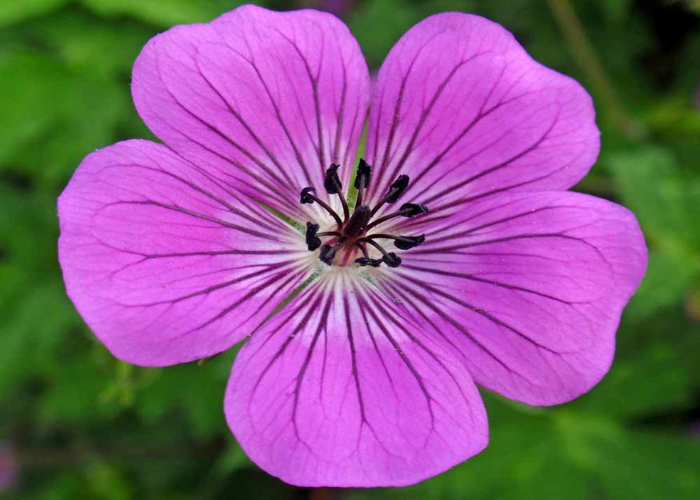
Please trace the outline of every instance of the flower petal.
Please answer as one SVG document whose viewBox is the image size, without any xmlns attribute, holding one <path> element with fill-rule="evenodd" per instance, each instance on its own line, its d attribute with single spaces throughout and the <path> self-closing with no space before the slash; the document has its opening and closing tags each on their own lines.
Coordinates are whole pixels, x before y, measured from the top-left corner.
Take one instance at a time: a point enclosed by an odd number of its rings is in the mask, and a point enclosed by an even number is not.
<svg viewBox="0 0 700 500">
<path fill-rule="evenodd" d="M 333 278 L 320 280 L 309 287 L 251 338 L 240 352 L 235 362 L 226 397 L 225 408 L 229 425 L 248 456 L 266 471 L 289 483 L 306 486 L 394 486 L 410 484 L 439 473 L 481 451 L 488 440 L 486 416 L 481 399 L 470 376 L 455 356 L 430 337 L 420 335 L 420 323 L 369 285 L 360 286 L 350 274 L 341 272 Z"/>
<path fill-rule="evenodd" d="M 428 205 L 432 209 L 455 199 L 476 198 L 507 190 L 557 190 L 569 188 L 585 175 L 597 157 L 599 149 L 599 133 L 594 121 L 594 110 L 590 97 L 577 82 L 539 64 L 530 57 L 509 32 L 499 25 L 478 16 L 456 13 L 446 13 L 429 17 L 408 31 L 392 50 L 379 72 L 371 106 L 367 151 L 376 172 L 369 193 L 376 200 L 399 174 L 409 174 L 412 182 L 403 198 Z"/>
<path fill-rule="evenodd" d="M 403 224 L 403 232 L 427 231 L 426 243 L 402 256 L 405 263 L 397 271 L 404 280 L 392 289 L 397 296 L 419 310 L 461 355 L 477 383 L 511 398 L 531 404 L 546 405 L 568 401 L 589 390 L 608 371 L 614 353 L 615 335 L 622 311 L 642 279 L 646 268 L 647 252 L 643 236 L 633 215 L 624 208 L 598 198 L 570 192 L 502 193 L 474 203 L 448 216 L 438 214 Z"/>
<path fill-rule="evenodd" d="M 93 153 L 82 162 L 58 202 L 60 224 L 59 257 L 68 294 L 89 326 L 114 355 L 126 361 L 143 365 L 165 365 L 202 358 L 226 350 L 251 330 L 306 276 L 307 271 L 297 263 L 305 251 L 301 234 L 240 195 L 235 184 L 220 181 L 159 144 L 134 140 L 120 143 Z"/>
<path fill-rule="evenodd" d="M 299 189 L 311 185 L 320 188 L 323 184 L 323 173 L 333 162 L 342 164 L 341 175 L 347 185 L 369 100 L 369 72 L 358 45 L 346 26 L 333 15 L 309 10 L 281 13 L 247 5 L 222 16 L 209 24 L 178 26 L 152 39 L 143 50 L 134 67 L 132 88 L 134 101 L 141 117 L 155 134 L 183 156 L 202 166 L 240 179 L 250 194 L 291 216 L 307 218 L 298 201 Z"/>
</svg>

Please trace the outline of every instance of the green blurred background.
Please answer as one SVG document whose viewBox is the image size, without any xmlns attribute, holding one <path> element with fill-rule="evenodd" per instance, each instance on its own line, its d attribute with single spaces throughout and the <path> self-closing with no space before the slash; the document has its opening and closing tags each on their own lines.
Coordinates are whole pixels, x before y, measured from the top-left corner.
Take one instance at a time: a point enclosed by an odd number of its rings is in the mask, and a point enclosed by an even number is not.
<svg viewBox="0 0 700 500">
<path fill-rule="evenodd" d="M 700 135 L 700 2 L 633 0 L 440 0 L 432 2 L 389 0 L 265 2 L 281 10 L 315 5 L 343 16 L 359 39 L 373 70 L 405 29 L 432 12 L 455 10 L 482 14 L 511 29 L 536 59 L 581 81 L 595 97 L 604 144 L 599 162 L 577 189 L 621 202 L 636 211 L 650 245 L 650 267 L 643 285 L 623 316 L 616 362 L 606 379 L 589 394 L 572 403 L 553 408 L 529 408 L 486 393 L 492 439 L 486 452 L 440 476 L 408 489 L 313 491 L 289 487 L 259 471 L 238 448 L 222 417 L 222 397 L 234 351 L 200 367 L 194 364 L 162 369 L 142 369 L 117 362 L 91 335 L 65 296 L 56 256 L 57 223 L 55 200 L 83 156 L 93 150 L 130 137 L 150 137 L 131 104 L 129 90 L 130 66 L 148 38 L 174 24 L 208 20 L 237 5 L 229 0 L 0 0 L 0 497 L 29 499 L 68 499 L 363 498 L 472 499 L 700 499 Z"/>
</svg>

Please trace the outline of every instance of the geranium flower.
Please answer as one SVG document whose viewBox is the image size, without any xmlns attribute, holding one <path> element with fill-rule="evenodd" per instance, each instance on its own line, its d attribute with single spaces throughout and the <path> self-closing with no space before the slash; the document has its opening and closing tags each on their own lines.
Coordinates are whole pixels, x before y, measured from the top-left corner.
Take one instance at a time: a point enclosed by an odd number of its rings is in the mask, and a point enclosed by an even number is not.
<svg viewBox="0 0 700 500">
<path fill-rule="evenodd" d="M 124 141 L 91 154 L 82 162 L 59 201 L 60 259 L 68 293 L 88 325 L 117 358 L 143 366 L 165 366 L 212 356 L 248 337 L 235 362 L 225 398 L 225 418 L 248 456 L 267 472 L 295 485 L 357 486 L 406 485 L 439 473 L 483 450 L 488 440 L 487 416 L 475 384 L 533 406 L 567 402 L 592 388 L 610 368 L 620 314 L 639 283 L 646 266 L 646 247 L 634 216 L 624 208 L 601 199 L 566 191 L 586 174 L 599 153 L 599 134 L 590 97 L 575 81 L 536 63 L 504 28 L 479 16 L 451 13 L 432 16 L 411 29 L 390 52 L 371 91 L 367 65 L 352 34 L 335 16 L 313 11 L 278 13 L 247 5 L 206 24 L 175 27 L 149 41 L 134 65 L 132 89 L 137 111 L 164 145 L 142 140 Z M 355 159 L 370 101 L 365 160 Z"/>
</svg>

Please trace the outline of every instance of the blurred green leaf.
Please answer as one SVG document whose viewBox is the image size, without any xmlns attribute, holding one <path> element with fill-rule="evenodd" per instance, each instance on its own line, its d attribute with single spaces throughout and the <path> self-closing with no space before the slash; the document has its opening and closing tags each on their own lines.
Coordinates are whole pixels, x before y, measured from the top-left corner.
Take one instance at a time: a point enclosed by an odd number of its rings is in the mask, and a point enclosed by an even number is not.
<svg viewBox="0 0 700 500">
<path fill-rule="evenodd" d="M 700 146 L 695 140 L 700 134 L 700 112 L 689 112 L 689 105 L 687 97 L 678 93 L 674 93 L 665 99 L 661 99 L 650 108 L 646 117 L 647 125 L 657 133 L 665 135 L 674 140 L 685 137 L 690 138 L 694 143 L 696 147 Z"/>
<path fill-rule="evenodd" d="M 619 499 L 644 499 L 655 500 L 661 498 L 694 499 L 700 484 L 697 465 L 700 461 L 700 441 L 685 440 L 681 437 L 644 432 L 627 432 L 607 417 L 561 411 L 554 420 L 569 450 L 569 455 L 579 461 L 582 468 L 597 478 L 606 498 Z"/>
<path fill-rule="evenodd" d="M 5 0 L 0 7 L 0 27 L 24 20 L 31 17 L 52 12 L 72 0 Z"/>
<path fill-rule="evenodd" d="M 604 2 L 600 2 L 600 7 L 607 18 L 614 22 L 618 22 L 626 18 L 626 16 L 633 2 L 632 0 L 608 0 Z"/>
<path fill-rule="evenodd" d="M 64 333 L 70 328 L 78 325 L 79 319 L 67 301 L 64 290 L 51 281 L 27 294 L 19 295 L 13 303 L 15 308 L 12 314 L 5 315 L 0 330 L 0 398 L 6 395 L 12 387 L 38 371 L 45 370 L 50 372 L 55 353 L 60 344 L 65 340 Z M 46 318 L 51 318 L 50 323 Z"/>
<path fill-rule="evenodd" d="M 690 257 L 698 258 L 696 250 L 700 249 L 700 226 L 694 223 L 700 219 L 700 180 L 682 175 L 672 153 L 662 148 L 648 146 L 632 151 L 613 154 L 609 162 L 610 166 L 625 203 L 631 208 L 645 227 L 648 236 L 661 248 Z"/>
<path fill-rule="evenodd" d="M 65 331 L 82 323 L 67 298 L 56 268 L 55 200 L 39 195 L 28 195 L 0 185 L 0 283 L 0 314 L 4 320 L 0 324 L 0 397 L 4 396 L 13 386 L 40 370 L 49 369 L 56 349 L 64 339 Z"/>
<path fill-rule="evenodd" d="M 563 498 L 584 500 L 588 498 L 589 488 L 575 463 L 569 460 L 549 412 L 523 411 L 524 407 L 513 405 L 508 401 L 485 394 L 490 422 L 490 443 L 482 453 L 440 475 L 411 487 L 398 489 L 358 492 L 352 498 L 382 498 L 419 499 L 430 498 L 444 500 L 468 498 L 472 500 L 505 499 L 545 499 L 559 500 Z"/>
<path fill-rule="evenodd" d="M 670 498 L 690 499 L 700 486 L 697 466 L 700 440 L 686 440 L 678 436 L 646 432 L 629 432 L 607 415 L 572 410 L 562 407 L 539 412 L 523 413 L 515 407 L 487 395 L 491 432 L 491 443 L 481 454 L 441 475 L 414 486 L 391 490 L 359 491 L 353 494 L 354 499 L 368 498 L 435 499 L 446 500 L 468 498 L 472 500 L 503 499 L 589 499 L 593 498 L 616 499 L 662 499 L 664 488 L 674 493 Z M 644 474 L 643 480 L 635 480 L 637 474 Z M 670 457 L 677 450 L 676 456 Z"/>
<path fill-rule="evenodd" d="M 126 476 L 119 468 L 106 462 L 97 462 L 90 465 L 86 468 L 74 471 L 71 470 L 50 483 L 46 489 L 40 492 L 36 498 L 43 500 L 126 500 L 136 498 Z"/>
<path fill-rule="evenodd" d="M 672 338 L 665 337 L 645 348 L 643 356 L 616 360 L 610 372 L 596 388 L 576 402 L 572 403 L 573 407 L 590 413 L 597 411 L 616 418 L 629 418 L 671 410 L 675 408 L 685 408 L 693 403 L 695 392 L 688 367 L 679 361 L 679 342 L 674 343 Z"/>
<path fill-rule="evenodd" d="M 349 27 L 358 40 L 371 68 L 378 68 L 390 49 L 406 30 L 422 18 L 421 10 L 418 5 L 411 2 L 403 2 L 399 0 L 369 0 L 361 5 L 358 9 L 354 10 L 348 20 Z M 385 19 L 392 19 L 391 23 L 387 23 Z"/>
<path fill-rule="evenodd" d="M 610 158 L 608 163 L 625 204 L 636 214 L 651 248 L 648 274 L 630 308 L 639 316 L 651 313 L 676 301 L 686 293 L 691 285 L 697 281 L 700 274 L 700 225 L 696 223 L 700 218 L 700 179 L 687 176 L 679 168 L 672 153 L 662 148 L 647 146 L 631 151 L 615 153 Z"/>
<path fill-rule="evenodd" d="M 227 429 L 223 414 L 223 401 L 227 376 L 222 376 L 211 363 L 201 368 L 193 364 L 189 364 L 157 371 L 154 378 L 147 386 L 140 390 L 136 409 L 145 422 L 156 422 L 175 412 L 185 414 L 194 432 L 201 437 L 209 437 L 219 431 Z"/>
<path fill-rule="evenodd" d="M 40 38 L 68 68 L 77 72 L 103 78 L 123 78 L 122 84 L 127 88 L 128 82 L 125 77 L 130 74 L 134 62 L 142 47 L 154 33 L 152 29 L 132 20 L 108 21 L 92 16 L 85 12 L 69 10 L 36 20 L 30 24 L 17 27 L 17 36 Z"/>
<path fill-rule="evenodd" d="M 696 500 L 700 484 L 700 440 L 688 437 L 667 435 L 644 432 L 631 432 L 622 439 L 592 439 L 593 444 L 598 448 L 598 461 L 597 474 L 608 497 L 613 499 L 654 500 L 669 498 L 676 500 Z"/>
<path fill-rule="evenodd" d="M 81 0 L 84 5 L 100 15 L 107 16 L 127 15 L 160 26 L 168 27 L 172 25 L 208 21 L 228 10 L 232 10 L 243 2 L 224 0 L 150 0 L 146 1 L 140 0 Z"/>
<path fill-rule="evenodd" d="M 217 464 L 218 473 L 225 476 L 238 469 L 250 466 L 253 464 L 238 444 L 231 444 L 225 453 L 223 453 Z"/>
<path fill-rule="evenodd" d="M 651 315 L 664 308 L 671 306 L 684 296 L 697 280 L 697 273 L 694 262 L 681 254 L 652 249 L 649 254 L 649 261 L 646 275 L 640 288 L 628 307 L 627 312 L 630 316 L 639 318 Z"/>
<path fill-rule="evenodd" d="M 100 418 L 114 416 L 121 410 L 120 406 L 106 401 L 101 397 L 109 383 L 109 376 L 105 370 L 101 370 L 94 360 L 88 357 L 73 359 L 50 377 L 50 385 L 44 396 L 41 407 L 42 413 L 41 417 L 48 422 L 95 424 Z"/>
<path fill-rule="evenodd" d="M 91 466 L 87 476 L 87 486 L 94 497 L 103 500 L 128 500 L 133 498 L 133 492 L 128 479 L 122 471 L 114 465 L 104 462 Z"/>
<path fill-rule="evenodd" d="M 92 150 L 109 144 L 113 140 L 115 127 L 131 107 L 127 86 L 114 81 L 73 73 L 54 60 L 41 54 L 25 51 L 0 58 L 0 73 L 13 74 L 13 78 L 0 79 L 0 107 L 4 111 L 0 116 L 0 127 L 7 132 L 0 139 L 0 166 L 16 172 L 31 173 L 39 180 L 50 185 L 54 185 L 75 169 L 82 158 Z"/>
</svg>

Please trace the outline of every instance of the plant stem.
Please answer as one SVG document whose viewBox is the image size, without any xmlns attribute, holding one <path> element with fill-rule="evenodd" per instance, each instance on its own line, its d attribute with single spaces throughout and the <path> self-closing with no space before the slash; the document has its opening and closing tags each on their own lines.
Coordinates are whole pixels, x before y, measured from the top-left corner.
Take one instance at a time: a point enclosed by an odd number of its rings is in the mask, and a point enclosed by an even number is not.
<svg viewBox="0 0 700 500">
<path fill-rule="evenodd" d="M 309 494 L 309 500 L 333 500 L 335 497 L 334 490 L 331 488 L 312 488 Z"/>
<path fill-rule="evenodd" d="M 573 58 L 585 73 L 596 93 L 600 95 L 610 113 L 611 118 L 616 128 L 630 138 L 637 138 L 642 134 L 639 127 L 629 116 L 622 103 L 619 99 L 612 84 L 607 75 L 583 27 L 578 18 L 570 0 L 547 0 L 550 9 L 571 50 Z"/>
</svg>

